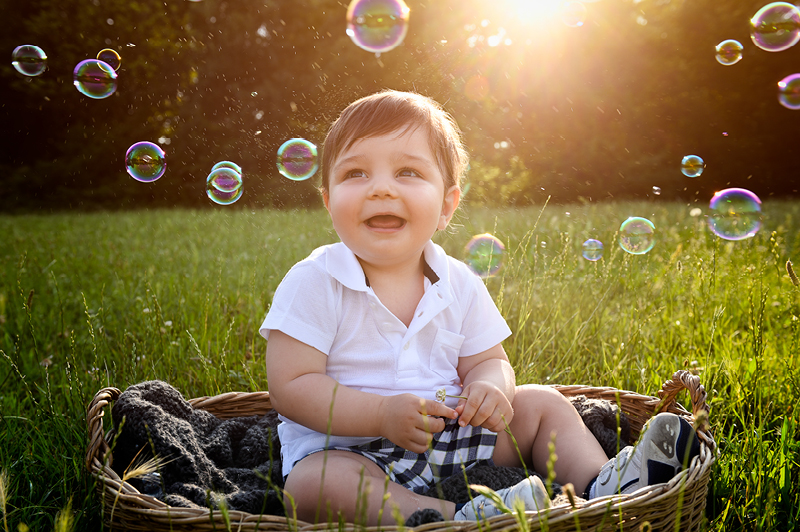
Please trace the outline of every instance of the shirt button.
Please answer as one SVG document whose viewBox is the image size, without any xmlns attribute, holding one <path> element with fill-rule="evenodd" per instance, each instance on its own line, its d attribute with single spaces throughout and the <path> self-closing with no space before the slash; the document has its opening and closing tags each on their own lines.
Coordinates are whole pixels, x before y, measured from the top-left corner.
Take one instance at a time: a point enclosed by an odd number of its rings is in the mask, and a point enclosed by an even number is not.
<svg viewBox="0 0 800 532">
<path fill-rule="evenodd" d="M 392 324 L 389 322 L 383 322 L 382 324 L 383 326 L 389 328 L 387 327 L 391 327 Z"/>
<path fill-rule="evenodd" d="M 423 315 L 424 311 L 420 311 L 417 315 L 417 317 L 421 317 Z"/>
<path fill-rule="evenodd" d="M 406 343 L 403 348 L 404 350 L 408 350 L 410 347 L 410 343 Z"/>
</svg>

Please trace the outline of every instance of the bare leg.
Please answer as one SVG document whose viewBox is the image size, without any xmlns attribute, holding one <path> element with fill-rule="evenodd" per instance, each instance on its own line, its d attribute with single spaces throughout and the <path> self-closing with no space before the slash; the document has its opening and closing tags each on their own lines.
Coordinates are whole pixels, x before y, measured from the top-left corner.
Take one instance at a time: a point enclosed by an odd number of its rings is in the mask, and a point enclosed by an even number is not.
<svg viewBox="0 0 800 532">
<path fill-rule="evenodd" d="M 577 493 L 581 494 L 608 459 L 597 440 L 585 425 L 574 407 L 561 393 L 549 387 L 534 385 L 518 385 L 513 403 L 514 415 L 509 427 L 516 440 L 519 452 L 506 432 L 498 432 L 498 439 L 493 458 L 497 465 L 520 467 L 520 453 L 527 466 L 542 474 L 546 474 L 549 455 L 549 444 L 552 432 L 556 434 L 555 446 L 557 458 L 555 465 L 556 481 L 563 484 L 569 482 L 573 484 Z"/>
<path fill-rule="evenodd" d="M 452 519 L 455 512 L 455 503 L 419 495 L 390 480 L 385 491 L 386 475 L 382 469 L 369 459 L 357 454 L 345 451 L 328 451 L 325 466 L 324 484 L 321 488 L 324 453 L 315 453 L 297 463 L 287 478 L 285 489 L 292 497 L 296 506 L 298 519 L 309 522 L 328 520 L 328 507 L 333 514 L 332 519 L 338 519 L 338 512 L 350 523 L 365 519 L 368 526 L 397 524 L 393 515 L 393 507 L 397 506 L 404 520 L 418 509 L 432 508 L 441 512 L 446 519 Z M 388 500 L 384 502 L 384 492 L 389 494 Z M 290 503 L 287 497 L 287 510 Z M 384 512 L 379 516 L 382 507 Z"/>
</svg>

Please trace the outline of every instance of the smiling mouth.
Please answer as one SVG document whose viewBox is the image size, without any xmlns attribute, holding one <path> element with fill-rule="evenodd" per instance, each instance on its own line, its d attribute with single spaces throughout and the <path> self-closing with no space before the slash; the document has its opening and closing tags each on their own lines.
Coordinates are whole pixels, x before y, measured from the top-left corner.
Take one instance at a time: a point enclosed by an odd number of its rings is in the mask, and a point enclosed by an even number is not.
<svg viewBox="0 0 800 532">
<path fill-rule="evenodd" d="M 379 229 L 397 229 L 401 228 L 405 225 L 406 221 L 399 217 L 392 215 L 377 215 L 366 220 L 366 225 L 372 228 Z"/>
</svg>

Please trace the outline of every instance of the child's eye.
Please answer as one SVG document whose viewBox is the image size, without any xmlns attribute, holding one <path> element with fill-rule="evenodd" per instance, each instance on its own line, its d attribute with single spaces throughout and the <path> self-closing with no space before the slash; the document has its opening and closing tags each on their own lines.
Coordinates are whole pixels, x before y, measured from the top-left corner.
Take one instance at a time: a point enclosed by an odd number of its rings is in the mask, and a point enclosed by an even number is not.
<svg viewBox="0 0 800 532">
<path fill-rule="evenodd" d="M 366 172 L 359 170 L 353 170 L 346 172 L 344 175 L 344 179 L 359 178 L 364 176 Z"/>
<path fill-rule="evenodd" d="M 421 174 L 415 170 L 407 168 L 406 169 L 400 170 L 398 173 L 399 176 L 406 177 L 421 177 Z"/>
</svg>

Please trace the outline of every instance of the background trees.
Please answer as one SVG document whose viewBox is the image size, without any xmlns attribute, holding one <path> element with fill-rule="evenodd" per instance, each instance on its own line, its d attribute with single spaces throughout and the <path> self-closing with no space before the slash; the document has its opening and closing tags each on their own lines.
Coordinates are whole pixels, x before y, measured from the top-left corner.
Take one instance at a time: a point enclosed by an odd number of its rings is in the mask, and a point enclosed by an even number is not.
<svg viewBox="0 0 800 532">
<path fill-rule="evenodd" d="M 467 201 L 522 203 L 542 202 L 548 195 L 557 202 L 651 196 L 653 185 L 662 188 L 662 197 L 705 203 L 715 189 L 743 185 L 763 197 L 796 193 L 800 163 L 793 155 L 799 114 L 777 104 L 776 81 L 800 69 L 800 47 L 774 54 L 757 49 L 749 39 L 748 20 L 766 0 L 604 0 L 587 4 L 587 24 L 576 29 L 529 9 L 537 0 L 406 0 L 412 11 L 408 35 L 400 47 L 377 57 L 356 47 L 344 33 L 346 2 L 319 0 L 156 1 L 94 0 L 90 1 L 12 0 L 2 10 L 11 27 L 0 38 L 8 54 L 19 44 L 38 44 L 48 53 L 49 71 L 32 80 L 15 73 L 9 62 L 0 70 L 1 116 L 4 139 L 0 156 L 5 210 L 211 205 L 204 193 L 205 178 L 215 161 L 233 159 L 245 169 L 245 195 L 235 206 L 317 206 L 314 180 L 295 184 L 278 175 L 274 155 L 282 141 L 299 135 L 320 144 L 331 120 L 353 99 L 382 88 L 417 90 L 445 103 L 465 131 L 473 159 Z M 108 46 L 122 55 L 118 92 L 106 100 L 89 100 L 72 87 L 72 67 Z M 161 139 L 169 161 L 166 175 L 153 184 L 140 184 L 126 175 L 123 162 L 125 149 L 135 141 Z M 714 45 L 730 37 L 745 45 L 744 60 L 726 68 L 714 60 Z M 687 179 L 677 169 L 682 155 L 700 154 L 709 166 L 701 178 Z"/>
</svg>

